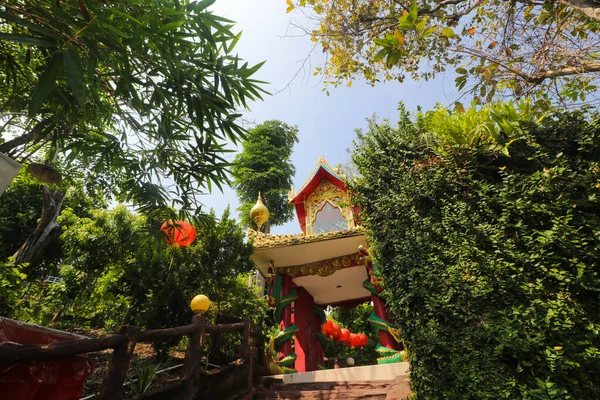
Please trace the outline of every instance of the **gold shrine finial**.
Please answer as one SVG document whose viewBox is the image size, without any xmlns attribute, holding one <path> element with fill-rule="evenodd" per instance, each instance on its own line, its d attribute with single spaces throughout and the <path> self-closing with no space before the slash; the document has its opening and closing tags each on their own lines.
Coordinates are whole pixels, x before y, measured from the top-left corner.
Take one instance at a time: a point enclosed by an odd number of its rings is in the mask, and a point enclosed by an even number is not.
<svg viewBox="0 0 600 400">
<path fill-rule="evenodd" d="M 262 197 L 260 191 L 258 197 L 256 204 L 255 204 L 250 211 L 250 215 L 252 219 L 257 225 L 259 230 L 263 224 L 268 220 L 269 216 L 269 211 L 263 202 Z"/>
</svg>

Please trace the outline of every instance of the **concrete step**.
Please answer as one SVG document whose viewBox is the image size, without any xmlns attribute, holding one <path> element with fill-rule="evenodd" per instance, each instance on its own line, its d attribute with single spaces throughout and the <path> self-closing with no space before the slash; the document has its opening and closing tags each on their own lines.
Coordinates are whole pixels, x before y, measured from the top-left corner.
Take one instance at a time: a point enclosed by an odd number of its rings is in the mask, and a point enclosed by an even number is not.
<svg viewBox="0 0 600 400">
<path fill-rule="evenodd" d="M 353 400 L 385 400 L 388 392 L 388 388 L 380 388 L 376 389 L 347 389 L 325 390 L 295 390 L 263 391 L 259 392 L 258 397 L 259 400 L 340 400 L 346 399 Z"/>
<path fill-rule="evenodd" d="M 261 385 L 261 389 L 269 391 L 279 391 L 308 390 L 336 390 L 359 389 L 384 389 L 389 387 L 395 381 L 391 380 L 383 380 L 379 381 L 356 381 L 348 382 L 344 381 L 340 382 L 316 382 L 296 383 L 286 384 L 279 382 L 275 382 L 265 385 Z"/>
<path fill-rule="evenodd" d="M 279 380 L 264 380 L 260 385 L 257 398 L 263 400 L 281 400 L 285 399 L 294 400 L 300 399 L 307 400 L 335 400 L 339 399 L 364 400 L 406 400 L 411 393 L 409 376 L 398 376 L 395 380 L 336 382 L 311 382 L 284 384 Z"/>
</svg>

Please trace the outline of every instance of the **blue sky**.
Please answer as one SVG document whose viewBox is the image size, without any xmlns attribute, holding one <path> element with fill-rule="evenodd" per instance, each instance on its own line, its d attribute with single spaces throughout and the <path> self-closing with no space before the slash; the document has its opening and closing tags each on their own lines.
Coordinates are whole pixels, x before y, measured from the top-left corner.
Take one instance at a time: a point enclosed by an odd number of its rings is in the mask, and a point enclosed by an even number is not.
<svg viewBox="0 0 600 400">
<path fill-rule="evenodd" d="M 314 166 L 319 156 L 323 153 L 328 162 L 333 165 L 350 161 L 346 151 L 355 136 L 354 129 L 366 127 L 366 119 L 376 113 L 378 118 L 395 120 L 398 101 L 403 101 L 408 109 L 414 111 L 418 105 L 426 109 L 433 107 L 436 103 L 449 104 L 455 99 L 454 80 L 452 76 L 444 77 L 428 82 L 415 82 L 408 80 L 402 83 L 395 82 L 379 84 L 374 88 L 364 82 L 354 81 L 352 87 L 330 88 L 330 96 L 326 96 L 321 90 L 323 86 L 317 77 L 312 76 L 315 67 L 323 63 L 323 55 L 318 51 L 310 66 L 292 82 L 287 89 L 273 96 L 265 96 L 263 102 L 255 102 L 249 105 L 251 109 L 245 113 L 245 119 L 258 123 L 270 119 L 277 119 L 292 125 L 298 125 L 300 142 L 296 145 L 292 159 L 297 171 L 294 180 L 295 188 L 300 187 Z M 266 60 L 265 65 L 256 73 L 256 78 L 270 83 L 266 89 L 273 94 L 284 88 L 293 77 L 313 45 L 309 37 L 289 37 L 300 33 L 289 26 L 290 22 L 305 23 L 300 13 L 286 14 L 286 0 L 219 0 L 211 7 L 215 14 L 237 21 L 235 32 L 244 31 L 236 49 L 240 57 L 252 64 Z M 215 208 L 218 216 L 229 203 L 234 211 L 239 204 L 233 191 L 228 188 L 223 193 L 215 192 L 206 196 L 202 200 L 205 206 Z M 301 231 L 296 220 L 272 229 L 272 233 L 296 233 Z"/>
</svg>

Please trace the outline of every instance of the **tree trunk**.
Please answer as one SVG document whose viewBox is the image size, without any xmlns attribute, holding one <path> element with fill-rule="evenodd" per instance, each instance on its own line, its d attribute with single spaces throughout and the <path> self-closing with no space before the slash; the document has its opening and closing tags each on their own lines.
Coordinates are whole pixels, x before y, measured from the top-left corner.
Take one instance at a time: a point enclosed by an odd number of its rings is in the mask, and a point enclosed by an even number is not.
<svg viewBox="0 0 600 400">
<path fill-rule="evenodd" d="M 37 227 L 13 256 L 16 264 L 29 263 L 29 268 L 35 266 L 41 259 L 45 250 L 61 233 L 61 227 L 57 222 L 57 218 L 61 211 L 65 193 L 59 190 L 52 192 L 47 186 L 43 186 L 44 197 L 41 216 Z"/>
</svg>

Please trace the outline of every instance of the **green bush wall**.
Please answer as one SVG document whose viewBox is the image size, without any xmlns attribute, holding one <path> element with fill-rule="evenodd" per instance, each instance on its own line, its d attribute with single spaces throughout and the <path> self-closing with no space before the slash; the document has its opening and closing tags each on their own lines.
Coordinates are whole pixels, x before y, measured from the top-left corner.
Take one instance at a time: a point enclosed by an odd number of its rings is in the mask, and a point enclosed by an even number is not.
<svg viewBox="0 0 600 400">
<path fill-rule="evenodd" d="M 599 117 L 580 112 L 551 115 L 538 124 L 526 121 L 510 121 L 518 133 L 507 149 L 472 142 L 441 147 L 428 129 L 427 116 L 415 120 L 402 113 L 398 127 L 371 122 L 368 134 L 361 135 L 352 157 L 360 173 L 354 188 L 361 205 L 378 265 L 385 277 L 389 296 L 387 301 L 401 328 L 409 353 L 412 386 L 416 399 L 600 399 L 600 131 Z M 500 131 L 497 139 L 505 145 L 509 139 Z"/>
</svg>

